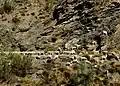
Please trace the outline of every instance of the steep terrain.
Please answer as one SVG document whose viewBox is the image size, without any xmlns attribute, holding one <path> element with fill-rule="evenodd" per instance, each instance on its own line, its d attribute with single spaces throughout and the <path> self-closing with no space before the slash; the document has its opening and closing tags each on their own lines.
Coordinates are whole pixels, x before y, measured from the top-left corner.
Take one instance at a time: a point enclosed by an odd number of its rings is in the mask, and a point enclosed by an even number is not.
<svg viewBox="0 0 120 86">
<path fill-rule="evenodd" d="M 15 53 L 11 54 L 0 53 L 0 86 L 89 86 L 120 86 L 120 35 L 119 37 L 120 31 L 120 0 L 0 0 L 0 51 L 20 51 L 19 53 L 23 51 L 30 51 L 33 53 L 27 53 L 23 52 L 25 55 Z M 31 51 L 37 51 L 40 53 L 35 53 Z M 40 54 L 41 49 L 43 53 Z"/>
<path fill-rule="evenodd" d="M 117 2 L 112 2 L 107 3 L 107 0 L 104 6 L 99 7 L 98 3 L 91 0 L 87 1 L 87 0 L 80 1 L 82 0 L 67 0 L 69 1 L 63 0 L 64 1 L 60 0 L 58 2 L 54 0 L 47 1 L 31 0 L 21 1 L 23 0 L 19 0 L 13 1 L 15 0 L 8 1 L 6 0 L 6 2 L 3 1 L 4 5 L 1 5 L 0 16 L 1 31 L 5 32 L 0 34 L 4 38 L 1 38 L 1 47 L 3 46 L 9 48 L 10 50 L 15 49 L 19 51 L 40 50 L 45 50 L 47 51 L 52 50 L 56 50 L 60 47 L 63 49 L 70 50 L 73 48 L 71 47 L 76 47 L 80 49 L 95 50 L 99 50 L 104 49 L 102 50 L 109 48 L 112 43 L 114 49 L 116 45 L 119 49 L 119 42 L 116 43 L 116 44 L 111 41 L 117 38 L 111 38 L 111 34 L 112 35 L 117 31 L 118 33 L 116 26 L 119 26 L 120 20 L 120 6 L 119 1 Z M 5 40 L 3 35 L 1 34 L 6 34 L 7 32 L 9 36 L 12 40 L 8 40 L 6 36 Z M 110 38 L 111 40 L 106 40 Z M 56 7 L 55 5 L 56 2 Z M 11 11 L 6 11 L 9 10 Z"/>
<path fill-rule="evenodd" d="M 6 31 L 11 34 L 8 36 L 13 40 L 7 40 L 7 36 L 5 39 L 1 40 L 1 41 L 5 40 L 3 41 L 5 42 L 0 45 L 9 48 L 13 47 L 14 48 L 22 51 L 29 50 L 36 50 L 35 45 L 36 47 L 36 41 L 38 44 L 37 40 L 39 37 L 42 38 L 42 36 L 40 36 L 40 33 L 44 32 L 47 27 L 51 27 L 49 26 L 45 26 L 45 24 L 51 22 L 50 16 L 53 7 L 52 2 L 54 5 L 54 1 L 53 0 L 49 1 L 39 0 L 25 0 L 27 1 L 21 0 L 10 0 L 12 1 L 7 0 L 3 1 L 1 0 L 0 21 L 1 29 L 1 31 L 5 32 L 0 34 L 3 38 L 2 34 L 6 34 Z M 10 42 L 7 44 L 11 44 L 8 46 L 4 43 L 6 42 Z M 7 12 L 5 12 L 9 9 L 11 11 Z M 8 50 L 7 48 L 6 50 Z"/>
</svg>

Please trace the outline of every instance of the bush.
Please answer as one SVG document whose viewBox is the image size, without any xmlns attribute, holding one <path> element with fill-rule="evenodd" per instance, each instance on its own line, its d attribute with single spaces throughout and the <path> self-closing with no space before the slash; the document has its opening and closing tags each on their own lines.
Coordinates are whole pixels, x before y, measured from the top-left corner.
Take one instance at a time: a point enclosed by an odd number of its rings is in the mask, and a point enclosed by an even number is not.
<svg viewBox="0 0 120 86">
<path fill-rule="evenodd" d="M 7 59 L 7 55 L 3 54 L 0 54 L 0 79 L 6 79 L 10 76 L 11 70 L 12 68 L 10 64 L 11 64 L 11 60 Z"/>
<path fill-rule="evenodd" d="M 91 86 L 93 85 L 94 77 L 94 71 L 91 64 L 85 62 L 81 62 L 75 65 L 71 68 L 70 69 L 65 67 L 60 67 L 55 69 L 51 68 L 50 70 L 45 70 L 42 74 L 43 78 L 42 76 L 43 81 L 42 79 L 42 85 L 40 86 L 46 86 L 44 85 L 48 86 L 46 85 L 53 86 L 62 86 L 60 85 L 67 86 Z"/>
<path fill-rule="evenodd" d="M 8 54 L 8 55 L 4 53 L 0 53 L 0 79 L 7 80 L 9 76 L 10 77 L 12 75 L 16 75 L 22 77 L 26 75 L 28 71 L 32 64 L 31 61 L 30 57 L 27 57 L 20 54 Z"/>
<path fill-rule="evenodd" d="M 42 76 L 43 74 L 42 86 L 48 86 L 46 85 L 53 86 L 57 86 L 66 85 L 68 82 L 70 78 L 70 77 L 72 74 L 71 70 L 67 69 L 68 68 L 64 68 L 60 67 L 62 68 L 53 69 L 48 71 L 47 70 L 43 71 Z"/>
<path fill-rule="evenodd" d="M 24 77 L 27 73 L 30 68 L 31 68 L 32 64 L 31 58 L 29 57 L 24 56 L 19 54 L 9 54 L 8 59 L 10 59 L 11 60 L 12 72 L 13 73 L 17 75 L 17 76 L 21 76 Z"/>
<path fill-rule="evenodd" d="M 94 73 L 93 75 L 93 69 L 91 64 L 84 62 L 80 62 L 79 64 L 78 62 L 77 68 L 77 72 L 71 76 L 68 84 L 66 85 L 69 86 L 92 86 L 93 82 L 93 77 Z"/>
</svg>

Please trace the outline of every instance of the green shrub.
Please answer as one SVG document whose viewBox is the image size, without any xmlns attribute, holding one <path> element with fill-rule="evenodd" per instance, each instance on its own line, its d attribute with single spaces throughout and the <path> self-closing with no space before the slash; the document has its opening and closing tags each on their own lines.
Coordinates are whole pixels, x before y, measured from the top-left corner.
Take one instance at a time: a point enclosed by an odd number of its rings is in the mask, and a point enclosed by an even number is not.
<svg viewBox="0 0 120 86">
<path fill-rule="evenodd" d="M 9 54 L 8 59 L 10 59 L 11 60 L 12 72 L 16 74 L 18 76 L 25 76 L 30 68 L 31 68 L 32 64 L 31 58 L 29 57 L 24 56 L 19 54 Z"/>
<path fill-rule="evenodd" d="M 80 62 L 77 66 L 77 72 L 71 76 L 71 77 L 68 84 L 66 85 L 69 86 L 92 86 L 93 82 L 93 69 L 91 64 L 84 62 Z"/>
<path fill-rule="evenodd" d="M 7 80 L 9 76 L 10 77 L 12 75 L 16 75 L 22 77 L 26 75 L 28 71 L 32 64 L 31 62 L 31 58 L 29 57 L 24 56 L 20 54 L 10 54 L 0 53 L 0 79 L 4 79 Z"/>
<path fill-rule="evenodd" d="M 61 67 L 56 69 L 46 70 L 44 71 L 42 75 L 43 75 L 43 79 L 42 81 L 43 85 L 42 86 L 48 85 L 51 86 L 62 86 L 60 85 L 69 86 L 91 86 L 93 85 L 94 77 L 94 71 L 91 64 L 84 62 L 80 62 L 80 63 L 73 67 L 74 68 L 69 69 L 65 67 Z"/>
<path fill-rule="evenodd" d="M 11 66 L 11 60 L 7 59 L 7 55 L 6 55 L 2 53 L 0 55 L 0 79 L 7 79 L 10 75 L 12 67 Z"/>
</svg>

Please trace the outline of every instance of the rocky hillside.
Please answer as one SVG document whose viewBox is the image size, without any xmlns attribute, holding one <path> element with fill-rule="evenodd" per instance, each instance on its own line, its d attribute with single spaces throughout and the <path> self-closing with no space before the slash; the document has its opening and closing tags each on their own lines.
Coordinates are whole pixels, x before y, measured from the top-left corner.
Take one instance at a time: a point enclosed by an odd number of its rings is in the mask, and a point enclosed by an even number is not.
<svg viewBox="0 0 120 86">
<path fill-rule="evenodd" d="M 70 50 L 73 48 L 71 47 L 76 47 L 80 49 L 93 50 L 102 50 L 111 48 L 119 48 L 119 41 L 115 39 L 117 38 L 115 37 L 120 38 L 116 35 L 119 34 L 120 12 L 120 6 L 119 1 L 117 2 L 104 1 L 105 4 L 101 5 L 100 2 L 92 0 L 82 0 L 84 1 L 78 0 L 61 0 L 57 1 L 53 0 L 47 1 L 41 0 L 43 1 L 35 0 L 28 0 L 24 1 L 20 0 L 10 0 L 12 1 L 7 0 L 3 1 L 1 0 L 0 14 L 0 18 L 1 42 L 1 47 L 6 47 L 6 50 L 16 50 L 20 51 L 39 50 L 45 50 L 47 51 L 52 50 L 56 50 L 60 47 L 64 50 Z"/>
<path fill-rule="evenodd" d="M 0 52 L 1 50 L 0 57 L 0 86 L 120 86 L 120 40 L 119 42 L 120 36 L 120 0 L 0 0 Z M 19 54 L 14 53 L 6 54 L 1 52 L 6 51 L 12 52 L 13 51 L 18 51 Z M 29 52 L 31 51 L 32 53 L 25 53 L 24 51 Z M 38 53 L 33 53 L 33 51 L 37 51 Z M 40 54 L 40 50 L 44 52 Z M 23 52 L 23 54 L 19 53 Z"/>
<path fill-rule="evenodd" d="M 94 8 L 96 7 L 94 1 L 90 0 L 90 1 L 85 0 L 81 1 L 78 0 L 74 1 L 74 0 L 72 1 L 64 2 L 64 1 L 58 4 L 54 10 L 53 14 L 53 18 L 57 20 L 56 26 L 58 26 L 64 28 L 64 33 L 66 32 L 65 36 L 63 36 L 63 39 L 67 39 L 68 42 L 67 43 L 65 48 L 72 48 L 72 44 L 69 43 L 73 40 L 74 41 L 73 45 L 78 44 L 76 45 L 80 45 L 80 48 L 83 48 L 88 50 L 90 49 L 91 51 L 91 46 L 95 46 L 92 49 L 96 48 L 96 50 L 101 50 L 102 48 L 105 49 L 104 45 L 105 46 L 107 46 L 106 43 L 107 37 L 109 40 L 109 38 L 112 34 L 116 32 L 116 27 L 120 22 L 120 4 L 116 2 L 111 3 L 108 5 L 104 7 L 102 7 L 99 9 Z M 67 46 L 68 45 L 70 46 Z"/>
<path fill-rule="evenodd" d="M 56 3 L 52 0 L 51 1 L 39 0 L 5 0 L 1 0 L 0 15 L 0 29 L 2 33 L 1 34 L 1 48 L 3 45 L 4 49 L 6 46 L 6 50 L 14 50 L 14 49 L 19 51 L 32 50 L 36 50 L 37 44 L 38 44 L 40 39 L 37 38 L 41 38 L 45 39 L 40 34 L 44 32 L 44 31 L 47 32 L 48 30 L 47 28 L 51 26 L 49 23 L 49 26 L 45 26 L 45 24 L 51 22 L 51 13 L 53 8 L 53 4 L 55 4 Z M 47 31 L 44 30 L 47 29 Z M 43 42 L 42 40 L 41 44 Z M 12 40 L 7 40 L 10 39 Z M 6 35 L 7 34 L 9 35 Z"/>
</svg>

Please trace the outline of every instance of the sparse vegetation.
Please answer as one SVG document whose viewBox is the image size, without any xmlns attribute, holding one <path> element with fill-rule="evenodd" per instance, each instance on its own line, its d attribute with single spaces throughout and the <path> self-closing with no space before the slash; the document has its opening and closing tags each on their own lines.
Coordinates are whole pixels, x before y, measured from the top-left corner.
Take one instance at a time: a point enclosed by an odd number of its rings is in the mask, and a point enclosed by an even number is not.
<svg viewBox="0 0 120 86">
<path fill-rule="evenodd" d="M 117 0 L 94 0 L 95 3 L 90 0 L 60 0 L 56 6 L 55 5 L 58 0 L 0 0 L 0 60 L 0 86 L 120 86 L 120 59 L 119 36 L 119 32 L 120 34 L 119 28 L 114 29 L 114 26 L 119 27 L 120 20 L 119 9 L 120 3 L 114 3 L 108 4 L 111 2 Z M 29 55 L 27 56 L 21 54 L 13 53 L 6 54 L 1 51 L 20 51 L 37 51 L 42 50 L 46 53 L 49 51 L 54 51 L 58 50 L 57 55 L 48 55 L 47 57 L 37 56 L 34 54 L 32 59 Z M 73 55 L 65 56 L 59 56 L 65 50 L 69 50 L 71 49 L 78 55 L 72 56 Z M 103 52 L 101 47 L 104 48 L 104 41 L 108 40 L 105 46 L 107 52 Z M 57 18 L 53 19 L 52 17 L 52 13 L 55 14 Z M 110 48 L 107 51 L 106 45 Z M 65 47 L 67 43 L 68 47 Z M 103 41 L 102 37 L 105 38 Z M 76 40 L 72 39 L 76 38 Z M 92 47 L 91 49 L 88 47 Z M 58 54 L 59 50 L 60 54 Z M 56 9 L 54 13 L 53 12 Z"/>
<path fill-rule="evenodd" d="M 18 54 L 10 54 L 0 53 L 0 73 L 1 71 L 0 75 L 0 79 L 4 80 L 6 80 L 4 81 L 9 80 L 9 78 L 13 75 L 20 76 L 18 77 L 23 77 L 29 72 L 27 71 L 31 68 L 32 62 L 31 64 L 31 59 L 32 58 L 28 57 Z"/>
<path fill-rule="evenodd" d="M 0 56 L 0 77 L 2 85 L 1 83 L 0 85 L 4 86 L 5 82 L 11 82 L 13 77 L 17 76 L 19 78 L 15 78 L 19 80 L 19 84 L 22 86 L 48 86 L 59 86 L 63 85 L 68 86 L 91 86 L 102 85 L 110 86 L 110 84 L 118 84 L 120 83 L 116 80 L 119 80 L 119 78 L 115 78 L 117 79 L 113 82 L 111 80 L 115 79 L 113 78 L 120 75 L 116 75 L 119 73 L 119 64 L 112 63 L 109 61 L 107 61 L 102 64 L 98 62 L 97 64 L 85 62 L 86 61 L 80 61 L 76 64 L 74 65 L 70 68 L 65 67 L 61 66 L 56 68 L 54 68 L 54 62 L 47 63 L 46 67 L 42 68 L 44 69 L 42 73 L 40 74 L 42 74 L 41 78 L 39 78 L 35 80 L 33 80 L 29 74 L 29 71 L 32 67 L 32 59 L 29 57 L 24 56 L 20 54 L 9 54 L 1 53 Z M 114 77 L 110 78 L 110 75 L 105 71 L 109 71 L 110 74 L 114 75 Z M 93 66 L 98 65 L 95 67 Z M 35 69 L 34 67 L 33 70 Z M 109 67 L 108 65 L 109 63 Z M 8 86 L 10 85 L 6 85 Z"/>
<path fill-rule="evenodd" d="M 9 54 L 8 57 L 8 59 L 10 59 L 12 63 L 11 62 L 12 69 L 12 73 L 17 74 L 15 75 L 20 76 L 24 77 L 27 73 L 29 69 L 30 69 L 32 65 L 31 58 L 29 57 L 23 56 L 19 54 Z"/>
<path fill-rule="evenodd" d="M 110 3 L 111 0 L 95 0 L 95 4 L 98 6 L 105 6 L 109 3 Z"/>
<path fill-rule="evenodd" d="M 77 66 L 77 72 L 71 76 L 71 77 L 67 86 L 92 86 L 93 85 L 94 75 L 94 71 L 92 67 L 94 67 L 90 64 L 85 62 L 80 62 Z"/>
<path fill-rule="evenodd" d="M 14 2 L 13 0 L 2 0 L 4 1 L 0 1 L 0 4 L 3 4 L 1 8 L 0 7 L 1 11 L 0 9 L 1 12 L 0 13 L 3 13 L 1 14 L 5 13 L 9 14 L 13 9 L 14 11 L 14 4 L 13 6 Z"/>
<path fill-rule="evenodd" d="M 46 52 L 51 51 L 56 51 L 57 49 L 55 46 L 51 45 L 46 45 L 46 47 L 44 51 Z"/>
<path fill-rule="evenodd" d="M 8 78 L 10 75 L 12 69 L 11 62 L 8 58 L 7 60 L 7 55 L 6 55 L 2 53 L 0 55 L 0 79 L 4 79 L 2 80 L 6 79 L 4 80 L 8 79 Z"/>
<path fill-rule="evenodd" d="M 55 0 L 45 0 L 46 2 L 45 10 L 49 12 L 50 14 L 53 10 L 53 8 L 55 4 Z"/>
<path fill-rule="evenodd" d="M 84 54 L 83 57 L 86 57 L 87 59 L 91 59 L 90 58 L 89 54 Z"/>
</svg>

